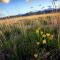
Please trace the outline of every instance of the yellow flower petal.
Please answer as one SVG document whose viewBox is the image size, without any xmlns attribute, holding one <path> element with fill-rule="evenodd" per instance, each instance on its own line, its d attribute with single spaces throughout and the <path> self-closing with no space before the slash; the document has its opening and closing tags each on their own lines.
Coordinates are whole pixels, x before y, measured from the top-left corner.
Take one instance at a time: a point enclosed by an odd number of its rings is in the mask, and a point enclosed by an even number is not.
<svg viewBox="0 0 60 60">
<path fill-rule="evenodd" d="M 38 54 L 34 54 L 34 57 L 37 58 L 38 56 Z"/>
<path fill-rule="evenodd" d="M 35 43 L 38 45 L 41 43 L 39 42 Z"/>
<path fill-rule="evenodd" d="M 43 31 L 41 31 L 41 36 L 43 33 Z"/>
<path fill-rule="evenodd" d="M 42 37 L 46 37 L 45 33 L 44 35 L 43 33 Z"/>
<path fill-rule="evenodd" d="M 54 36 L 52 34 L 50 37 L 50 40 L 52 40 Z"/>
<path fill-rule="evenodd" d="M 50 34 L 51 33 L 46 33 L 46 37 L 47 35 L 49 38 Z"/>
<path fill-rule="evenodd" d="M 47 43 L 46 40 L 43 40 L 43 44 L 46 44 Z"/>
</svg>

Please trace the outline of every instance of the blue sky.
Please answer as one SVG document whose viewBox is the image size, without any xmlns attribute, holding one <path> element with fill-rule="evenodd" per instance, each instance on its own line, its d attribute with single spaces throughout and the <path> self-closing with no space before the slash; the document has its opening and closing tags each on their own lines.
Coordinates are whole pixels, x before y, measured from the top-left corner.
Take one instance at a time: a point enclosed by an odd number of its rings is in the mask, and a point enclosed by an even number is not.
<svg viewBox="0 0 60 60">
<path fill-rule="evenodd" d="M 32 2 L 30 3 L 27 2 L 27 0 L 9 0 L 11 1 L 7 4 L 3 4 L 5 3 L 0 2 L 0 17 L 10 16 L 13 15 L 22 14 L 32 11 L 36 11 L 40 10 L 47 9 L 49 5 L 50 6 L 53 7 L 51 1 L 53 0 L 32 0 Z M 60 8 L 60 0 L 58 0 L 56 3 L 57 8 Z"/>
</svg>

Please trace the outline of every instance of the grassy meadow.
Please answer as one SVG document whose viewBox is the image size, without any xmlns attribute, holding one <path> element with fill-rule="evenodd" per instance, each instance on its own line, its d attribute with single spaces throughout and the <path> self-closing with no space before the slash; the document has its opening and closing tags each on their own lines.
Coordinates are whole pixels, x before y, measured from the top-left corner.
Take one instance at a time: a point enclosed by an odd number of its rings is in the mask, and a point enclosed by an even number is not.
<svg viewBox="0 0 60 60">
<path fill-rule="evenodd" d="M 51 14 L 35 15 L 31 16 L 21 17 L 10 18 L 0 19 L 0 60 L 46 60 L 44 59 L 49 60 L 60 60 L 60 13 L 51 13 Z"/>
</svg>

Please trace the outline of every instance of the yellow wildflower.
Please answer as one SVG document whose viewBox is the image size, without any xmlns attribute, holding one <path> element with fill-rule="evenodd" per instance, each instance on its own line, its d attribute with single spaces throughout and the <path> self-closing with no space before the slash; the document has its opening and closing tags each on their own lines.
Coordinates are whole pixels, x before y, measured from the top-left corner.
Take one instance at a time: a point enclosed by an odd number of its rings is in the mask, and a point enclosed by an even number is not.
<svg viewBox="0 0 60 60">
<path fill-rule="evenodd" d="M 46 37 L 45 33 L 44 35 L 43 33 L 42 37 Z"/>
<path fill-rule="evenodd" d="M 39 42 L 35 43 L 38 45 L 41 43 Z"/>
<path fill-rule="evenodd" d="M 54 36 L 52 34 L 50 37 L 51 41 L 52 40 Z"/>
<path fill-rule="evenodd" d="M 38 56 L 38 54 L 34 54 L 34 57 L 37 58 Z"/>
<path fill-rule="evenodd" d="M 43 31 L 41 31 L 41 36 L 43 33 Z"/>
<path fill-rule="evenodd" d="M 39 32 L 38 28 L 36 31 L 37 35 Z"/>
<path fill-rule="evenodd" d="M 46 33 L 46 36 L 49 37 L 50 35 L 50 33 Z"/>
<path fill-rule="evenodd" d="M 46 40 L 43 40 L 43 44 L 46 44 L 47 43 Z"/>
</svg>

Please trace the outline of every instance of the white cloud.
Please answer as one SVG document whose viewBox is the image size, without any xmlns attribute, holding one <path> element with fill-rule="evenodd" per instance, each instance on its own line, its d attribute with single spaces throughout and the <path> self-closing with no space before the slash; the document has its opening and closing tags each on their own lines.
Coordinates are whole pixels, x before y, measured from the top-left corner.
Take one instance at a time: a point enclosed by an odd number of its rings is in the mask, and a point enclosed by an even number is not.
<svg viewBox="0 0 60 60">
<path fill-rule="evenodd" d="M 55 4 L 56 6 L 56 8 L 60 8 L 60 2 L 57 1 Z"/>
</svg>

